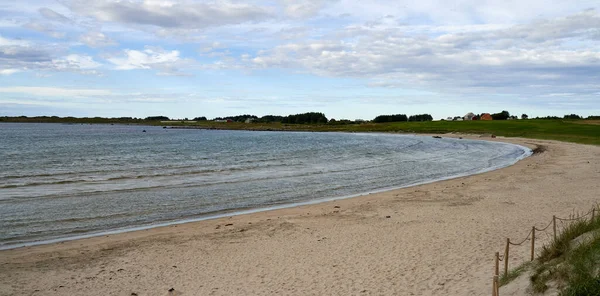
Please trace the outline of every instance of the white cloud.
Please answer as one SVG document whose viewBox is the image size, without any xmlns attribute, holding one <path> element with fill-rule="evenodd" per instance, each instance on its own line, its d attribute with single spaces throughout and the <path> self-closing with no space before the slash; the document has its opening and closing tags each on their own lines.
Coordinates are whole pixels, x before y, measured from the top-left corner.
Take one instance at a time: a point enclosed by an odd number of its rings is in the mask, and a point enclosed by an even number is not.
<svg viewBox="0 0 600 296">
<path fill-rule="evenodd" d="M 39 9 L 39 13 L 47 19 L 49 20 L 67 23 L 71 21 L 70 19 L 63 15 L 51 9 L 44 7 Z"/>
<path fill-rule="evenodd" d="M 387 15 L 392 15 L 401 22 L 413 24 L 453 25 L 482 24 L 512 24 L 525 23 L 535 19 L 544 18 L 552 18 L 567 14 L 571 14 L 592 7 L 599 7 L 597 2 L 586 0 L 556 1 L 550 2 L 543 0 L 514 1 L 492 0 L 458 0 L 454 1 L 434 0 L 422 0 L 418 1 L 406 0 L 387 1 L 383 0 L 358 1 L 353 0 L 341 0 L 324 8 L 321 13 L 332 15 L 347 15 L 363 21 L 372 21 Z"/>
<path fill-rule="evenodd" d="M 18 72 L 20 72 L 20 70 L 18 69 L 0 69 L 0 75 L 4 75 L 6 76 L 14 74 Z"/>
<path fill-rule="evenodd" d="M 121 58 L 110 58 L 107 60 L 116 65 L 116 69 L 121 70 L 144 69 L 151 69 L 157 65 L 162 65 L 166 63 L 173 63 L 178 61 L 180 53 L 176 50 L 170 51 L 157 51 L 149 48 L 142 51 L 134 50 L 125 50 L 124 52 L 126 56 Z"/>
<path fill-rule="evenodd" d="M 72 72 L 76 73 L 97 75 L 100 73 L 93 69 L 99 68 L 101 64 L 95 61 L 91 56 L 74 54 L 63 56 L 66 49 L 57 45 L 37 44 L 29 41 L 9 39 L 0 37 L 0 69 L 11 69 L 11 72 L 17 71 L 33 71 L 40 75 L 40 71 L 49 72 Z"/>
<path fill-rule="evenodd" d="M 323 8 L 329 3 L 334 2 L 338 0 L 282 0 L 284 5 L 284 10 L 287 15 L 294 18 L 301 18 L 310 17 L 315 15 Z"/>
<path fill-rule="evenodd" d="M 52 25 L 48 24 L 44 24 L 36 22 L 30 22 L 24 25 L 24 27 L 28 29 L 40 32 L 45 33 L 53 37 L 58 39 L 65 38 L 66 34 L 63 32 L 58 32 L 54 29 Z"/>
<path fill-rule="evenodd" d="M 48 87 L 34 87 L 16 86 L 11 87 L 0 87 L 0 93 L 26 94 L 36 96 L 57 96 L 76 97 L 97 96 L 101 96 L 110 95 L 113 93 L 109 90 L 103 89 L 82 89 L 70 88 Z"/>
<path fill-rule="evenodd" d="M 564 17 L 549 19 L 538 20 L 527 24 L 523 24 L 496 29 L 490 28 L 482 30 L 463 32 L 455 32 L 439 36 L 438 41 L 446 43 L 453 43 L 460 46 L 466 46 L 472 43 L 483 42 L 499 44 L 505 43 L 505 47 L 516 46 L 538 46 L 546 42 L 561 42 L 566 39 L 575 39 L 579 40 L 592 39 L 600 32 L 600 17 L 596 10 L 587 10 L 582 12 Z"/>
<path fill-rule="evenodd" d="M 101 66 L 101 64 L 94 61 L 92 57 L 84 55 L 71 54 L 63 58 L 59 59 L 52 60 L 57 69 L 62 70 L 67 70 L 80 69 L 84 70 L 93 69 L 97 68 Z"/>
<path fill-rule="evenodd" d="M 307 37 L 310 30 L 308 27 L 294 27 L 292 28 L 288 28 L 280 30 L 278 34 L 278 37 L 283 40 L 287 40 L 302 39 Z"/>
<path fill-rule="evenodd" d="M 79 40 L 89 46 L 94 48 L 99 47 L 113 46 L 117 45 L 117 42 L 116 42 L 110 38 L 107 37 L 104 33 L 95 31 L 90 31 L 85 34 L 80 36 Z"/>
<path fill-rule="evenodd" d="M 150 97 L 142 96 L 144 97 L 139 97 L 127 99 L 131 102 L 151 103 L 162 103 L 173 102 L 177 101 L 175 98 L 171 97 L 170 98 L 164 97 Z"/>
<path fill-rule="evenodd" d="M 318 40 L 280 45 L 268 50 L 258 52 L 251 62 L 251 66 L 262 68 L 284 68 L 331 77 L 354 77 L 371 80 L 370 86 L 395 87 L 410 87 L 416 85 L 430 89 L 463 92 L 467 89 L 481 91 L 481 87 L 513 91 L 525 84 L 550 84 L 555 93 L 557 88 L 568 87 L 575 82 L 593 83 L 600 71 L 600 48 L 581 41 L 589 40 L 600 28 L 600 17 L 593 9 L 575 15 L 509 27 L 488 27 L 481 29 L 471 27 L 464 33 L 443 33 L 444 27 L 436 28 L 442 34 L 430 36 L 409 30 L 404 26 L 366 26 L 350 28 L 352 34 L 332 34 L 330 40 Z M 597 90 L 599 86 L 578 91 L 585 93 Z M 336 36 L 345 36 L 342 40 Z"/>
<path fill-rule="evenodd" d="M 119 1 L 101 0 L 90 2 L 91 1 L 76 0 L 67 4 L 73 11 L 81 15 L 91 17 L 99 21 L 139 25 L 149 25 L 164 28 L 174 28 L 195 29 L 232 24 L 237 24 L 265 20 L 273 17 L 272 12 L 265 8 L 253 5 L 224 1 L 204 3 L 185 1 L 181 2 L 152 0 L 136 1 L 127 0 Z"/>
<path fill-rule="evenodd" d="M 181 76 L 190 75 L 180 70 L 183 68 L 190 68 L 195 64 L 195 60 L 181 58 L 179 50 L 173 50 L 169 51 L 158 47 L 146 47 L 143 51 L 127 49 L 123 51 L 123 55 L 108 58 L 107 60 L 116 66 L 115 69 L 120 70 L 149 69 L 156 70 L 158 75 L 168 75 Z"/>
<path fill-rule="evenodd" d="M 0 37 L 0 47 L 15 46 L 27 46 L 29 43 L 25 41 L 21 40 L 12 39 L 8 39 L 1 36 Z"/>
<path fill-rule="evenodd" d="M 47 51 L 41 49 L 34 44 L 27 41 L 4 38 L 0 36 L 0 68 L 25 69 L 31 67 L 40 67 L 51 60 L 51 54 Z"/>
<path fill-rule="evenodd" d="M 589 0 L 554 2 L 531 0 L 526 2 L 461 0 L 456 1 L 424 0 L 419 1 L 355 0 L 123 0 L 61 0 L 55 3 L 39 0 L 29 0 L 20 5 L 0 4 L 0 22 L 6 33 L 0 37 L 0 75 L 6 76 L 18 72 L 31 73 L 11 78 L 44 79 L 44 83 L 60 83 L 58 72 L 113 75 L 113 70 L 143 70 L 160 75 L 186 75 L 193 72 L 210 80 L 221 74 L 240 86 L 265 73 L 282 73 L 282 81 L 293 80 L 284 75 L 300 73 L 307 78 L 297 82 L 298 88 L 311 88 L 314 77 L 351 78 L 357 90 L 351 97 L 359 98 L 358 92 L 399 93 L 405 89 L 430 90 L 432 101 L 446 96 L 463 97 L 499 97 L 506 95 L 533 98 L 536 103 L 556 104 L 565 99 L 582 98 L 583 102 L 597 101 L 600 90 L 600 17 L 597 10 L 583 10 L 589 6 L 599 6 Z M 233 95 L 231 89 L 214 91 L 220 97 L 240 97 L 240 105 L 249 94 Z M 400 99 L 391 95 L 387 97 L 375 95 L 369 98 L 374 105 L 378 100 L 388 103 Z M 284 99 L 290 88 L 281 88 L 281 93 L 274 91 L 268 94 Z M 136 99 L 147 101 L 162 97 L 153 93 Z M 331 103 L 321 94 L 296 98 L 302 100 L 312 97 Z M 106 81 L 88 77 L 84 81 L 100 84 Z M 54 40 L 26 30 L 33 30 L 59 39 Z M 23 36 L 24 41 L 11 36 Z M 139 71 L 134 75 L 148 75 Z"/>
<path fill-rule="evenodd" d="M 226 48 L 226 46 L 220 42 L 211 42 L 213 43 L 203 46 L 200 50 L 200 52 L 204 53 L 208 53 L 218 50 Z"/>
</svg>

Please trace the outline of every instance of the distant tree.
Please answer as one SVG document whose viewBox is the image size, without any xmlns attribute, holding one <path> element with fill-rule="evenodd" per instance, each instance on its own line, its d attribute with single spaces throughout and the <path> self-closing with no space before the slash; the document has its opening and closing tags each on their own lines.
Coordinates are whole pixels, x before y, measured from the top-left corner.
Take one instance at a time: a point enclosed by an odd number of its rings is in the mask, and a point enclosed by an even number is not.
<svg viewBox="0 0 600 296">
<path fill-rule="evenodd" d="M 329 120 L 328 124 L 333 125 L 344 125 L 353 124 L 356 122 L 346 119 L 341 119 L 337 120 L 332 118 L 332 119 Z"/>
<path fill-rule="evenodd" d="M 409 121 L 420 121 L 418 122 L 427 121 L 432 121 L 433 119 L 433 117 L 429 114 L 419 114 L 417 115 L 411 115 L 408 120 Z"/>
<path fill-rule="evenodd" d="M 373 122 L 378 123 L 391 122 L 395 122 L 408 121 L 408 117 L 404 114 L 397 114 L 393 115 L 380 115 L 374 118 Z"/>
<path fill-rule="evenodd" d="M 151 117 L 146 117 L 145 120 L 152 121 L 168 121 L 170 120 L 169 117 L 163 116 L 149 116 Z"/>
<path fill-rule="evenodd" d="M 585 119 L 592 120 L 600 120 L 600 116 L 592 115 L 590 116 L 589 116 Z"/>
<path fill-rule="evenodd" d="M 522 114 L 521 117 L 521 119 L 528 119 L 529 118 L 527 114 Z"/>
<path fill-rule="evenodd" d="M 200 116 L 202 117 L 196 117 L 192 120 L 195 121 L 205 121 L 208 119 L 204 116 Z"/>
<path fill-rule="evenodd" d="M 546 116 L 544 117 L 536 117 L 536 119 L 554 120 L 560 119 L 559 117 L 555 116 Z"/>
<path fill-rule="evenodd" d="M 317 112 L 310 112 L 306 113 L 292 115 L 282 118 L 281 123 L 293 124 L 324 124 L 328 122 L 327 117 L 323 113 Z"/>
<path fill-rule="evenodd" d="M 222 117 L 217 117 L 212 120 L 229 120 L 237 122 L 245 122 L 248 118 L 255 119 L 259 118 L 255 115 L 243 114 L 245 115 L 241 115 Z"/>
<path fill-rule="evenodd" d="M 504 110 L 503 112 L 491 114 L 493 120 L 505 120 L 509 118 L 510 117 L 510 113 L 508 111 Z"/>
<path fill-rule="evenodd" d="M 259 123 L 266 123 L 277 122 L 281 122 L 283 118 L 283 116 L 271 115 L 265 115 L 255 120 L 254 122 Z"/>
<path fill-rule="evenodd" d="M 576 114 L 571 114 L 567 115 L 563 115 L 565 116 L 562 118 L 567 119 L 582 119 L 582 117 Z"/>
</svg>

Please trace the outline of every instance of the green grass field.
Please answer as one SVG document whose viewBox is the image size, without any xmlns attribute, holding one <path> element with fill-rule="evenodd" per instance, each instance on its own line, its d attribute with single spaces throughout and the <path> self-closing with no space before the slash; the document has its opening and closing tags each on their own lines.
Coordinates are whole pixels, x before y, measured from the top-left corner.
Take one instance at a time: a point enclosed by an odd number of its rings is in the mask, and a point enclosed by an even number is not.
<svg viewBox="0 0 600 296">
<path fill-rule="evenodd" d="M 264 124 L 258 123 L 218 123 L 210 122 L 186 123 L 170 122 L 170 126 L 191 126 L 204 128 L 246 130 L 278 130 L 301 131 L 317 131 L 328 132 L 332 131 L 351 132 L 394 132 L 417 133 L 450 133 L 448 132 L 479 134 L 491 134 L 508 137 L 520 137 L 538 139 L 546 139 L 588 144 L 600 145 L 600 125 L 598 121 L 584 120 L 509 120 L 505 121 L 449 121 L 415 122 L 373 123 L 338 125 L 334 124 L 314 125 L 297 125 L 291 124 L 285 125 L 277 123 Z"/>
</svg>

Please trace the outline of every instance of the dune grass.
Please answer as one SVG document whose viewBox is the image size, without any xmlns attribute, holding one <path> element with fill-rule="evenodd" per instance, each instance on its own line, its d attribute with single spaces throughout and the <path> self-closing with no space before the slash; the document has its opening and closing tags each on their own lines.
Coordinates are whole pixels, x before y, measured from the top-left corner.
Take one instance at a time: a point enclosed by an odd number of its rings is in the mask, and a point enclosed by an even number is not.
<svg viewBox="0 0 600 296">
<path fill-rule="evenodd" d="M 600 265 L 600 237 L 596 236 L 592 241 L 577 248 L 570 254 L 568 262 L 571 267 L 567 274 L 568 285 L 566 289 L 562 291 L 561 295 L 564 296 L 591 295 L 600 295 L 600 276 L 598 272 Z"/>
<path fill-rule="evenodd" d="M 581 220 L 570 223 L 551 244 L 543 247 L 538 259 L 541 263 L 547 262 L 560 257 L 570 250 L 572 240 L 583 234 L 600 228 L 600 219 L 595 218 L 594 220 Z"/>
<path fill-rule="evenodd" d="M 600 295 L 600 235 L 594 232 L 600 230 L 600 219 L 596 218 L 594 219 L 582 220 L 574 222 L 568 225 L 552 243 L 543 247 L 542 251 L 537 259 L 537 263 L 531 278 L 532 287 L 534 292 L 542 293 L 548 289 L 548 284 L 551 280 L 559 285 L 562 289 L 560 295 L 568 296 L 585 295 Z M 580 243 L 574 243 L 573 239 L 590 232 L 590 238 Z"/>
<path fill-rule="evenodd" d="M 535 261 L 526 263 L 511 271 L 500 279 L 500 284 L 505 285 L 525 272 L 530 271 L 530 282 L 533 293 L 543 293 L 549 289 L 551 283 L 560 290 L 560 296 L 600 295 L 600 219 L 596 217 L 592 219 L 582 219 L 571 223 L 562 230 L 555 240 L 544 246 Z M 581 235 L 586 235 L 585 240 Z M 575 243 L 576 238 L 579 242 Z"/>
<path fill-rule="evenodd" d="M 509 270 L 507 274 L 502 274 L 499 279 L 499 286 L 503 286 L 509 283 L 513 280 L 520 276 L 526 271 L 530 268 L 531 264 L 530 262 L 525 262 L 516 268 Z"/>
</svg>

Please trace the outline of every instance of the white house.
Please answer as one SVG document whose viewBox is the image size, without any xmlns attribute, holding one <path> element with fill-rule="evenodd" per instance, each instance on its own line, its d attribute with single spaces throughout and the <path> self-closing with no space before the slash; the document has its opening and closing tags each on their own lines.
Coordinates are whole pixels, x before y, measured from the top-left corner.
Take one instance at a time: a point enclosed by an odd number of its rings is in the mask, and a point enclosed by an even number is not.
<svg viewBox="0 0 600 296">
<path fill-rule="evenodd" d="M 476 115 L 474 113 L 470 112 L 468 113 L 464 116 L 463 117 L 464 120 L 473 120 L 473 119 Z"/>
</svg>

